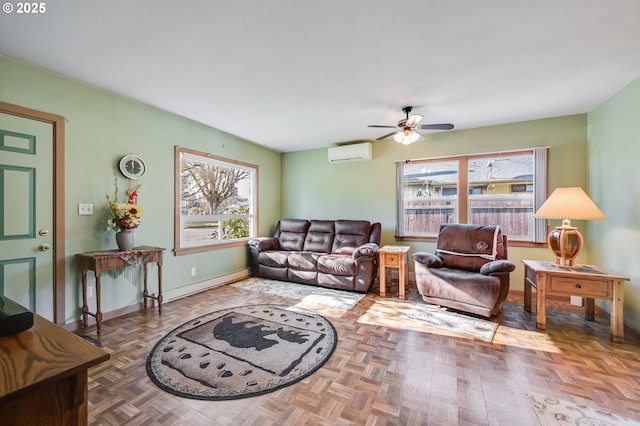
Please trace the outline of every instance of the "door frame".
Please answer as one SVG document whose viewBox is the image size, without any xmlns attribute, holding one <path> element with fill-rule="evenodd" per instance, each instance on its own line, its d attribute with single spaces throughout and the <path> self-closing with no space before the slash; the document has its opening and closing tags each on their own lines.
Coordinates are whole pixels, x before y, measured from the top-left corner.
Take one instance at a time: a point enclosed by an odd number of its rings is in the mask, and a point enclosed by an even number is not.
<svg viewBox="0 0 640 426">
<path fill-rule="evenodd" d="M 53 128 L 53 177 L 52 181 L 53 201 L 53 280 L 53 319 L 56 324 L 61 325 L 65 324 L 65 289 L 66 285 L 65 272 L 65 183 L 65 127 L 66 119 L 62 116 L 27 108 L 4 102 L 0 102 L 0 113 L 12 115 L 51 124 Z"/>
</svg>

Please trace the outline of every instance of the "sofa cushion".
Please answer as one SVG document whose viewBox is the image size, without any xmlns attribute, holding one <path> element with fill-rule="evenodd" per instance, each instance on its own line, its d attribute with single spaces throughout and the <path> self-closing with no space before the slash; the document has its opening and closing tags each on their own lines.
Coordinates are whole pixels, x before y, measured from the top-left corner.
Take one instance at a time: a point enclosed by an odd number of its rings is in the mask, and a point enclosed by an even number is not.
<svg viewBox="0 0 640 426">
<path fill-rule="evenodd" d="M 346 290 L 354 291 L 354 277 L 346 275 L 338 275 L 326 273 L 319 272 L 317 278 L 318 285 L 330 288 Z"/>
<path fill-rule="evenodd" d="M 287 280 L 294 282 L 308 284 L 317 284 L 317 275 L 318 275 L 317 271 L 301 271 L 289 268 L 287 274 Z"/>
<path fill-rule="evenodd" d="M 259 264 L 272 267 L 277 267 L 286 268 L 288 265 L 288 257 L 289 253 L 284 251 L 268 250 L 270 251 L 259 252 Z"/>
<path fill-rule="evenodd" d="M 302 251 L 303 249 L 307 231 L 309 227 L 309 221 L 298 219 L 283 219 L 279 222 L 279 226 L 275 236 L 279 241 L 280 249 L 291 251 Z"/>
<path fill-rule="evenodd" d="M 476 272 L 485 264 L 491 261 L 502 258 L 502 234 L 498 225 L 479 225 L 443 224 L 440 228 L 437 244 L 436 253 L 443 261 L 445 267 Z"/>
<path fill-rule="evenodd" d="M 332 249 L 332 253 L 336 254 L 351 255 L 357 247 L 370 241 L 371 225 L 369 221 L 343 220 L 337 220 L 335 223 L 335 235 Z"/>
<path fill-rule="evenodd" d="M 315 271 L 317 268 L 317 259 L 321 254 L 317 253 L 305 252 L 290 252 L 287 259 L 288 265 L 290 267 L 298 270 L 309 271 Z"/>
<path fill-rule="evenodd" d="M 329 221 L 311 220 L 304 244 L 304 251 L 331 253 L 334 237 L 334 221 Z"/>
<path fill-rule="evenodd" d="M 288 280 L 288 274 L 289 268 L 285 267 L 274 267 L 263 265 L 259 265 L 259 276 L 270 279 L 281 280 Z"/>
<path fill-rule="evenodd" d="M 355 275 L 356 271 L 355 262 L 352 256 L 338 255 L 322 255 L 318 257 L 318 272 L 337 275 Z"/>
</svg>

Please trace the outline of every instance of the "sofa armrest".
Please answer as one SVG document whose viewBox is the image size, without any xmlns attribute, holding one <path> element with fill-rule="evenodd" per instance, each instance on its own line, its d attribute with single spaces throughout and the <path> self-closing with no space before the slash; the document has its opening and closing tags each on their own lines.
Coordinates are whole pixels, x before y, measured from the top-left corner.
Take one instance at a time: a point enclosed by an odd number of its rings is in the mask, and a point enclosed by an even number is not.
<svg viewBox="0 0 640 426">
<path fill-rule="evenodd" d="M 352 255 L 354 259 L 363 256 L 368 256 L 373 257 L 377 256 L 379 248 L 378 244 L 372 243 L 365 243 L 355 249 Z"/>
<path fill-rule="evenodd" d="M 412 256 L 415 261 L 425 265 L 426 267 L 431 268 L 440 268 L 444 266 L 442 259 L 434 254 L 425 252 L 415 252 Z"/>
<path fill-rule="evenodd" d="M 256 237 L 258 238 L 253 238 L 248 241 L 248 245 L 255 248 L 259 251 L 263 251 L 272 249 L 273 250 L 279 250 L 279 239 L 272 237 Z"/>
<path fill-rule="evenodd" d="M 508 260 L 497 260 L 486 263 L 482 266 L 479 272 L 484 275 L 489 275 L 493 273 L 508 272 L 512 272 L 516 267 L 514 263 Z"/>
</svg>

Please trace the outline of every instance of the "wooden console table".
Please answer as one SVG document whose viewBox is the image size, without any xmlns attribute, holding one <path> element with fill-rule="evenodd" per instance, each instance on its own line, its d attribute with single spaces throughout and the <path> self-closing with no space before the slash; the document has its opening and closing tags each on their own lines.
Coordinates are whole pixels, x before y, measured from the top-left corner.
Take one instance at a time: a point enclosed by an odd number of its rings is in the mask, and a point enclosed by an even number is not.
<svg viewBox="0 0 640 426">
<path fill-rule="evenodd" d="M 386 268 L 398 268 L 399 272 L 399 299 L 405 300 L 405 289 L 408 283 L 408 253 L 411 247 L 405 246 L 391 246 L 387 245 L 379 249 L 380 269 L 380 276 L 379 280 L 380 288 L 380 296 L 385 296 L 386 288 Z"/>
<path fill-rule="evenodd" d="M 611 300 L 610 327 L 610 340 L 617 343 L 623 343 L 624 339 L 623 305 L 624 293 L 624 282 L 629 280 L 629 278 L 610 273 L 597 266 L 587 265 L 579 265 L 575 267 L 567 267 L 547 262 L 528 260 L 521 260 L 525 267 L 524 294 L 524 310 L 531 313 L 531 294 L 532 287 L 536 289 L 536 304 L 537 312 L 536 316 L 537 328 L 546 329 L 546 295 L 573 295 L 585 298 L 585 318 L 590 321 L 594 321 L 594 299 Z"/>
<path fill-rule="evenodd" d="M 9 336 L 0 337 L 0 424 L 16 426 L 25 425 L 86 425 L 88 421 L 88 368 L 109 359 L 109 354 L 85 340 L 35 314 L 34 324 L 31 328 Z"/>
<path fill-rule="evenodd" d="M 97 334 L 99 335 L 101 331 L 102 314 L 101 309 L 101 279 L 102 271 L 110 270 L 119 268 L 143 266 L 144 272 L 143 308 L 147 309 L 147 299 L 150 298 L 157 300 L 158 304 L 158 312 L 161 313 L 162 305 L 162 272 L 163 254 L 164 248 L 143 246 L 135 247 L 129 251 L 109 250 L 77 254 L 78 261 L 82 276 L 82 289 L 83 305 L 82 310 L 84 327 L 88 327 L 88 315 L 95 317 L 97 328 Z M 158 271 L 158 296 L 149 295 L 147 284 L 147 263 L 157 263 Z M 95 281 L 96 313 L 89 312 L 87 302 L 87 271 L 94 271 L 95 277 Z"/>
</svg>

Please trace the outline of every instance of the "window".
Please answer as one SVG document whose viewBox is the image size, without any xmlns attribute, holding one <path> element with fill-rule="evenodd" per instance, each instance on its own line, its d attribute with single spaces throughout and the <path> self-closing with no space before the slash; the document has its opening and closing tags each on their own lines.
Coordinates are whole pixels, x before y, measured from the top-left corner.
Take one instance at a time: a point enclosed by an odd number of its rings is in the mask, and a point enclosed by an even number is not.
<svg viewBox="0 0 640 426">
<path fill-rule="evenodd" d="M 398 199 L 397 204 L 397 237 L 402 238 L 428 238 L 437 237 L 441 223 L 455 223 L 494 224 L 500 225 L 511 241 L 520 241 L 540 243 L 546 241 L 545 222 L 532 216 L 546 198 L 546 169 L 547 147 L 528 150 L 452 157 L 403 161 L 397 164 Z"/>
<path fill-rule="evenodd" d="M 246 244 L 247 239 L 256 235 L 257 202 L 257 166 L 212 155 L 176 146 L 175 157 L 175 224 L 174 235 L 176 255 L 209 250 L 221 247 Z"/>
</svg>

